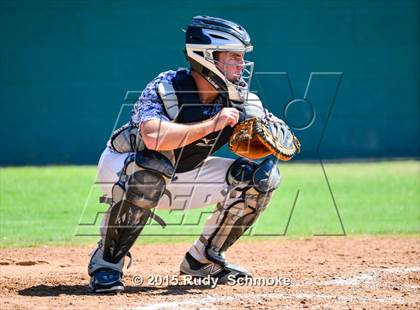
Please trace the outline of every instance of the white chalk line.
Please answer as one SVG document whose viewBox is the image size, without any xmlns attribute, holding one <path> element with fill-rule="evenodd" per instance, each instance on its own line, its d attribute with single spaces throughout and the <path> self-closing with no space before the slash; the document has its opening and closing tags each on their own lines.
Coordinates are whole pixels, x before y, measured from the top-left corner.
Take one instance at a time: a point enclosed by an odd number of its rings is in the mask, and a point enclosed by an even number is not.
<svg viewBox="0 0 420 310">
<path fill-rule="evenodd" d="M 420 266 L 416 266 L 414 267 L 404 267 L 373 269 L 367 272 L 347 278 L 340 278 L 319 282 L 314 282 L 313 284 L 319 285 L 323 285 L 352 286 L 359 286 L 365 284 L 369 284 L 377 280 L 381 274 L 389 273 L 390 274 L 404 274 L 414 272 L 420 272 Z"/>
<path fill-rule="evenodd" d="M 203 297 L 189 298 L 188 300 L 157 303 L 148 304 L 136 307 L 131 307 L 128 309 L 143 310 L 168 309 L 176 309 L 195 306 L 200 306 L 201 309 L 217 309 L 217 307 L 210 305 L 215 302 L 234 301 L 238 301 L 242 299 L 252 299 L 254 302 L 261 298 L 267 298 L 271 300 L 288 300 L 292 299 L 299 300 L 305 299 L 310 300 L 333 300 L 341 302 L 363 302 L 386 303 L 403 304 L 408 302 L 402 298 L 390 297 L 383 298 L 377 297 L 366 297 L 352 296 L 332 295 L 309 293 L 254 293 L 252 294 L 237 294 L 228 296 L 218 295 L 207 295 L 207 297 Z M 413 267 L 405 267 L 373 269 L 364 273 L 347 278 L 341 278 L 319 282 L 292 284 L 292 286 L 307 286 L 311 285 L 326 286 L 359 286 L 363 284 L 375 282 L 378 278 L 380 274 L 388 273 L 393 274 L 403 274 L 420 271 L 420 265 Z"/>
<path fill-rule="evenodd" d="M 137 307 L 130 308 L 130 309 L 141 310 L 173 309 L 179 309 L 188 306 L 190 307 L 195 306 L 208 306 L 208 309 L 218 309 L 210 306 L 212 302 L 237 301 L 245 299 L 252 299 L 252 303 L 256 302 L 260 298 L 266 298 L 272 300 L 328 300 L 333 300 L 345 303 L 346 302 L 363 302 L 390 303 L 388 302 L 402 304 L 407 302 L 399 298 L 376 298 L 364 297 L 332 295 L 309 293 L 256 293 L 254 294 L 238 294 L 229 296 L 213 295 L 206 297 L 191 298 L 184 301 L 175 301 L 149 304 Z"/>
<path fill-rule="evenodd" d="M 201 306 L 200 309 L 217 309 L 217 308 L 210 306 L 212 302 L 218 302 L 223 300 L 226 301 L 231 301 L 238 300 L 233 296 L 226 296 L 214 295 L 214 296 L 191 298 L 185 301 L 177 301 L 158 303 L 149 304 L 142 306 L 131 308 L 129 309 L 138 310 L 149 310 L 172 309 L 183 308 L 186 306 Z M 208 306 L 205 308 L 203 306 Z"/>
</svg>

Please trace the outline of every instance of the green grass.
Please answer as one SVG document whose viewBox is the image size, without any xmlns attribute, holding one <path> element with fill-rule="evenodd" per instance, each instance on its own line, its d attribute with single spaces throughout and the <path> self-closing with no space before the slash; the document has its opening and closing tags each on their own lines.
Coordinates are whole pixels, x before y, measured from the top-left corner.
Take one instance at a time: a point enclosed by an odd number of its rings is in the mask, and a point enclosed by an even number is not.
<svg viewBox="0 0 420 310">
<path fill-rule="evenodd" d="M 67 166 L 63 167 L 24 167 L 0 169 L 1 177 L 0 197 L 1 227 L 1 247 L 20 246 L 86 244 L 93 244 L 97 239 L 97 227 L 100 220 L 95 221 L 96 213 L 105 211 L 105 206 L 97 203 L 100 192 L 94 183 L 96 168 L 89 166 L 78 167 Z M 325 169 L 346 234 L 388 234 L 411 235 L 420 233 L 420 161 L 403 161 L 396 162 L 325 164 Z M 301 164 L 287 163 L 279 165 L 283 178 L 281 185 L 274 195 L 271 203 L 250 231 L 251 236 L 243 238 L 247 240 L 258 238 L 273 238 L 266 235 L 279 236 L 284 235 L 289 218 L 287 236 L 293 237 L 308 236 L 319 234 L 344 234 L 326 181 L 321 166 L 317 164 Z M 140 243 L 193 241 L 200 232 L 206 218 L 213 206 L 188 212 L 174 211 L 157 211 L 169 225 L 165 230 L 153 223 L 145 228 Z M 292 205 L 299 190 L 299 194 L 294 209 Z"/>
</svg>

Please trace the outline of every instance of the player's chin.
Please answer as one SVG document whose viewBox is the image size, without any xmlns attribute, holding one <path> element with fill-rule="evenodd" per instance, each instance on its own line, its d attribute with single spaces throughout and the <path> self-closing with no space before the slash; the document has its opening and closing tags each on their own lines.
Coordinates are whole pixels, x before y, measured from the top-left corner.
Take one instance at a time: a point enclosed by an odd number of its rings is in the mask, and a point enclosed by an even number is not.
<svg viewBox="0 0 420 310">
<path fill-rule="evenodd" d="M 228 75 L 227 78 L 228 81 L 232 83 L 237 84 L 239 81 L 240 80 L 237 75 L 233 74 L 232 75 Z"/>
</svg>

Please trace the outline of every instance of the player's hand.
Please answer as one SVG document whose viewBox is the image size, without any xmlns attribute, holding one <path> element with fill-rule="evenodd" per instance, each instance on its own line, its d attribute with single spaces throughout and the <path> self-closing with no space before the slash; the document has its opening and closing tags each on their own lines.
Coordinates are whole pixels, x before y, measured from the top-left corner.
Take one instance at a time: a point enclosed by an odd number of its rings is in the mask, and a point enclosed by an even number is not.
<svg viewBox="0 0 420 310">
<path fill-rule="evenodd" d="M 219 131 L 228 126 L 234 127 L 237 123 L 239 119 L 239 111 L 235 108 L 222 108 L 222 110 L 218 113 L 211 119 L 212 121 L 212 128 L 214 132 Z"/>
</svg>

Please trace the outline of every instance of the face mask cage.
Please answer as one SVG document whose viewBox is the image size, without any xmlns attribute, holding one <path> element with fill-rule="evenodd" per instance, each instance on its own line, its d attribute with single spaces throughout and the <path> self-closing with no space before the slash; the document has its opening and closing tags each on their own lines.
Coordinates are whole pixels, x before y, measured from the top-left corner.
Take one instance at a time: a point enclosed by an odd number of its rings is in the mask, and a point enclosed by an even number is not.
<svg viewBox="0 0 420 310">
<path fill-rule="evenodd" d="M 251 81 L 253 73 L 254 62 L 249 61 L 245 60 L 239 63 L 225 63 L 214 59 L 214 52 L 237 52 L 246 53 L 248 50 L 236 50 L 210 49 L 206 49 L 205 55 L 209 55 L 204 58 L 209 62 L 213 63 L 217 70 L 221 73 L 221 77 L 223 78 L 226 85 L 229 98 L 233 100 L 242 101 L 246 100 L 248 93 L 250 89 Z"/>
</svg>

